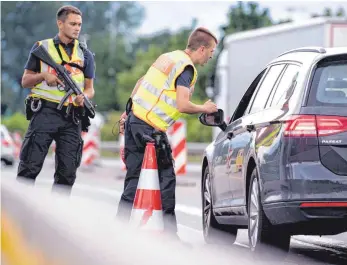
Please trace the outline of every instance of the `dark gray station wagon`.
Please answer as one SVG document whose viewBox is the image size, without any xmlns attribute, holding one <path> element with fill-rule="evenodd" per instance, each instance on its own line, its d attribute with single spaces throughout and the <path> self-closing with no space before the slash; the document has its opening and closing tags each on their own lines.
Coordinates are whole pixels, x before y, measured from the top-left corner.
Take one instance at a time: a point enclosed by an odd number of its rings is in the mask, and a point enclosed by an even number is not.
<svg viewBox="0 0 347 265">
<path fill-rule="evenodd" d="M 230 120 L 225 124 L 222 110 L 215 114 L 201 115 L 200 120 L 204 125 L 219 126 L 221 131 L 215 140 L 205 150 L 202 168 L 202 195 L 203 227 L 205 240 L 210 243 L 219 230 L 227 232 L 235 239 L 238 228 L 248 228 L 250 246 L 253 251 L 260 252 L 263 246 L 268 245 L 288 251 L 291 235 L 331 235 L 347 231 L 347 48 L 322 48 L 308 47 L 288 51 L 269 63 L 250 85 Z"/>
</svg>

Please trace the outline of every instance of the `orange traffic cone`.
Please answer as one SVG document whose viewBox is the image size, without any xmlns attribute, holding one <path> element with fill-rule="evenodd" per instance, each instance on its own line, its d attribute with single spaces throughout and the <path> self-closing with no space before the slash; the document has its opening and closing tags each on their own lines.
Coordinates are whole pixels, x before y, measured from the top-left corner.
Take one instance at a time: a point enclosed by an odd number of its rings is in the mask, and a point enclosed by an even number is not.
<svg viewBox="0 0 347 265">
<path fill-rule="evenodd" d="M 143 162 L 133 206 L 130 220 L 130 224 L 141 229 L 162 232 L 164 228 L 161 198 L 161 195 L 159 183 L 158 170 L 156 154 L 154 143 L 147 143 Z"/>
</svg>

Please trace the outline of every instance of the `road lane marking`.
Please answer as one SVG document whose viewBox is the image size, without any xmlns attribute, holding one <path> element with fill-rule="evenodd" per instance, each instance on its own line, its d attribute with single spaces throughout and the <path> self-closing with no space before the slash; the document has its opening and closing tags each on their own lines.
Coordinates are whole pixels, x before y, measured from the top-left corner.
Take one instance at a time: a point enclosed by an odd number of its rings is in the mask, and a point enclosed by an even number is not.
<svg viewBox="0 0 347 265">
<path fill-rule="evenodd" d="M 235 243 L 233 243 L 237 245 L 248 249 L 249 247 L 250 246 L 242 243 L 236 242 Z"/>
<path fill-rule="evenodd" d="M 188 214 L 189 215 L 193 215 L 201 217 L 202 215 L 201 211 L 203 211 L 200 208 L 188 206 L 180 204 L 176 204 L 175 209 L 177 211 Z"/>
<path fill-rule="evenodd" d="M 98 192 L 109 195 L 115 197 L 119 200 L 121 196 L 122 192 L 118 191 L 120 190 L 115 190 L 89 186 L 89 185 L 79 183 L 75 183 L 75 184 L 72 189 L 72 197 L 74 194 L 74 190 L 78 190 L 90 192 Z M 189 206 L 180 204 L 176 204 L 175 209 L 177 211 L 185 214 L 190 215 L 201 217 L 202 216 L 201 209 L 196 207 Z M 44 184 L 53 184 L 53 180 L 40 179 L 42 180 L 37 180 L 37 184 L 40 185 L 41 183 Z"/>
</svg>

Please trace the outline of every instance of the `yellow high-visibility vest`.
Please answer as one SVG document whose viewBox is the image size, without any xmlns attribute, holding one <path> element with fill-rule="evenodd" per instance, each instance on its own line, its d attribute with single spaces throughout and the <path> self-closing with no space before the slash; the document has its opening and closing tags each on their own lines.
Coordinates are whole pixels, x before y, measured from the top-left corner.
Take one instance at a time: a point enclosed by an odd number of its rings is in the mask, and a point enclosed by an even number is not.
<svg viewBox="0 0 347 265">
<path fill-rule="evenodd" d="M 176 93 L 175 82 L 177 78 L 184 70 L 186 66 L 191 65 L 194 70 L 194 75 L 190 85 L 190 89 L 195 85 L 197 78 L 197 71 L 189 56 L 184 51 L 179 50 L 163 54 L 162 53 L 149 69 L 143 78 L 137 91 L 132 100 L 133 102 L 132 111 L 136 117 L 144 121 L 153 127 L 161 131 L 166 132 L 169 127 L 180 118 L 182 114 L 178 111 L 176 101 Z"/>
<path fill-rule="evenodd" d="M 59 91 L 57 86 L 48 86 L 44 80 L 31 89 L 31 96 L 38 98 L 42 98 L 50 101 L 59 103 L 65 95 L 65 91 Z M 72 52 L 71 59 L 67 54 L 63 47 L 59 44 L 59 48 L 64 61 L 68 63 L 73 63 L 77 64 L 82 67 L 84 66 L 84 56 L 83 51 L 80 46 L 78 40 L 75 40 L 74 47 Z M 62 64 L 61 58 L 54 44 L 54 39 L 45 39 L 47 40 L 38 41 L 39 45 L 43 45 L 56 63 Z M 65 63 L 64 67 L 71 72 L 71 77 L 76 83 L 83 93 L 84 90 L 84 73 L 79 69 L 66 64 Z M 48 65 L 40 61 L 40 72 L 47 72 L 51 73 L 56 74 L 55 70 Z M 74 101 L 76 95 L 72 93 L 72 96 L 63 105 L 68 105 L 69 103 Z"/>
</svg>

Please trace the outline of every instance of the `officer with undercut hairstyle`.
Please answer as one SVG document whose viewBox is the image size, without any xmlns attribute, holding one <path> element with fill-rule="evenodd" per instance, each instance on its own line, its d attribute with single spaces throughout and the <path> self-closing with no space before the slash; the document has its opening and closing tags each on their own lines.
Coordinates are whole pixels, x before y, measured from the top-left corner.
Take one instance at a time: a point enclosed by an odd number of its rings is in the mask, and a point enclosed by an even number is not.
<svg viewBox="0 0 347 265">
<path fill-rule="evenodd" d="M 158 166 L 164 222 L 164 229 L 177 240 L 177 226 L 175 214 L 175 195 L 176 181 L 171 150 L 166 133 L 167 129 L 171 126 L 181 117 L 182 113 L 194 114 L 199 113 L 212 113 L 217 112 L 217 106 L 209 100 L 202 105 L 195 104 L 190 101 L 194 90 L 194 86 L 197 80 L 197 71 L 194 65 L 205 65 L 212 57 L 218 43 L 216 38 L 207 28 L 198 28 L 191 33 L 185 50 L 177 50 L 160 55 L 143 77 L 139 79 L 133 90 L 126 109 L 121 118 L 121 133 L 124 132 L 125 144 L 125 162 L 127 169 L 124 185 L 124 190 L 119 204 L 117 216 L 125 221 L 129 220 L 139 178 L 146 145 L 148 139 L 155 139 L 158 161 Z"/>
</svg>

